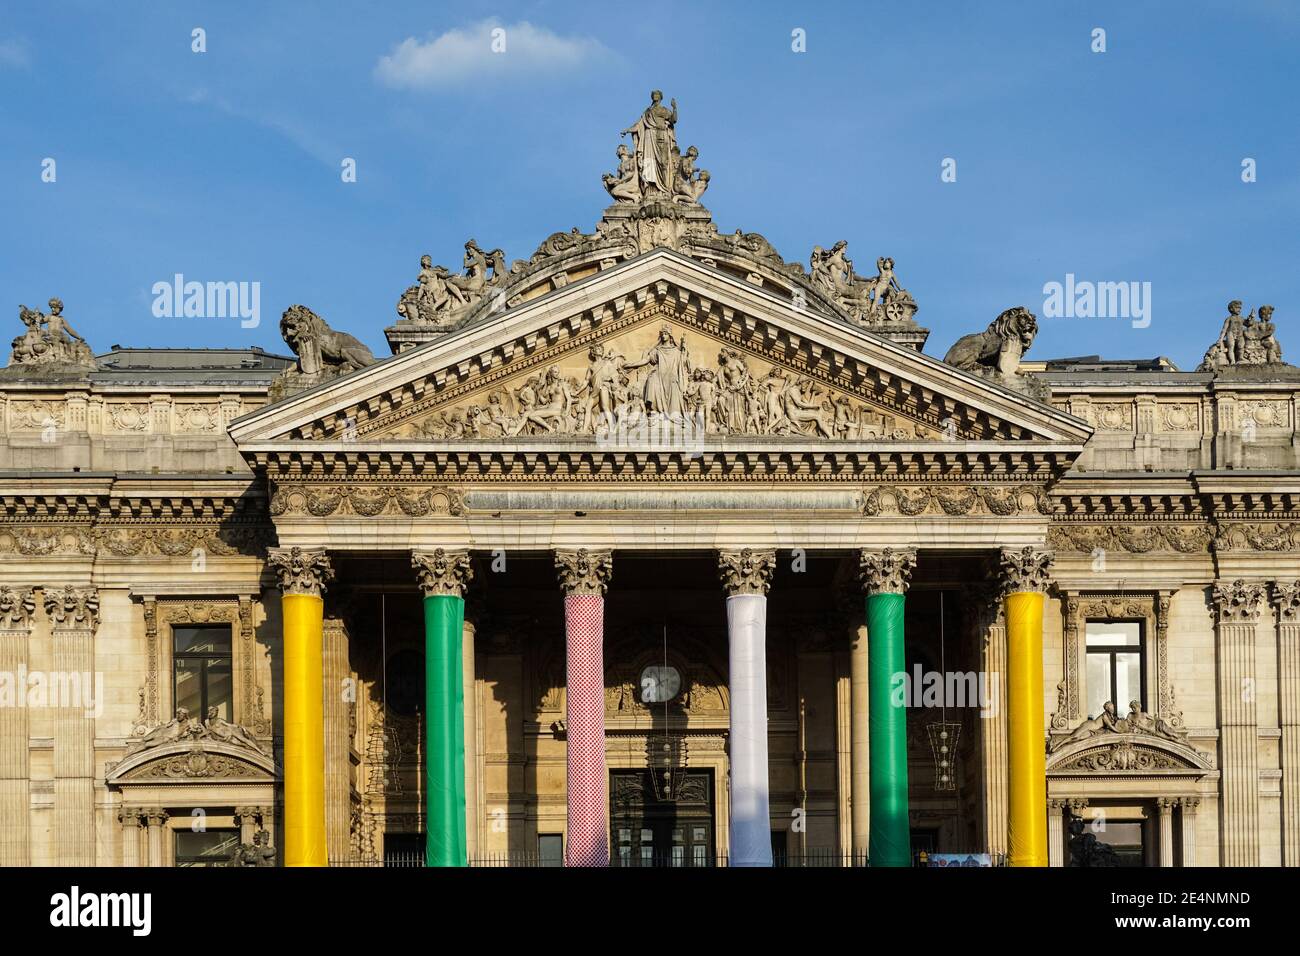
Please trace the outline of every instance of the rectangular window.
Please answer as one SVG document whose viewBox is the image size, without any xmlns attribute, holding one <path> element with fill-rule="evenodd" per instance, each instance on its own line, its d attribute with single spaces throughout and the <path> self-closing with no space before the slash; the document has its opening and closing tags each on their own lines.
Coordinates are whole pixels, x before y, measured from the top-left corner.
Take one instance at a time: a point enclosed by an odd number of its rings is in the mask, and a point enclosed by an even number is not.
<svg viewBox="0 0 1300 956">
<path fill-rule="evenodd" d="M 209 708 L 216 708 L 217 716 L 233 722 L 232 704 L 233 692 L 232 671 L 233 667 L 231 629 L 229 625 L 214 626 L 173 627 L 174 704 L 176 708 L 186 708 L 191 716 L 201 721 L 206 718 Z"/>
<path fill-rule="evenodd" d="M 175 866 L 181 867 L 222 866 L 226 865 L 240 842 L 238 829 L 209 829 L 197 832 L 187 828 L 174 831 L 175 843 Z"/>
<path fill-rule="evenodd" d="M 539 862 L 542 867 L 563 867 L 563 837 L 559 834 L 538 834 L 538 846 Z"/>
<path fill-rule="evenodd" d="M 1086 672 L 1087 716 L 1092 719 L 1099 715 L 1107 702 L 1113 703 L 1119 717 L 1128 714 L 1131 701 L 1137 701 L 1142 709 L 1146 710 L 1143 630 L 1142 623 L 1135 621 L 1087 621 L 1086 626 Z"/>
</svg>

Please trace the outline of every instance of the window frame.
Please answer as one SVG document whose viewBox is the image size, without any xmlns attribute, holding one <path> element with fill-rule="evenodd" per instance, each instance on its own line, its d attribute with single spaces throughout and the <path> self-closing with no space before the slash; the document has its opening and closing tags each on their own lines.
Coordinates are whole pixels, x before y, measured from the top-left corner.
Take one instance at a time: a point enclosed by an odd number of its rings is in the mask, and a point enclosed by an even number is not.
<svg viewBox="0 0 1300 956">
<path fill-rule="evenodd" d="M 1138 702 L 1143 712 L 1148 712 L 1148 638 L 1146 617 L 1085 617 L 1083 621 L 1083 692 L 1082 697 L 1085 702 L 1092 696 L 1088 684 L 1089 662 L 1092 655 L 1108 657 L 1107 670 L 1109 688 L 1107 698 L 1114 704 L 1119 717 L 1127 714 L 1131 698 L 1122 701 L 1115 698 L 1118 681 L 1118 668 L 1117 659 L 1119 655 L 1136 653 L 1138 660 Z M 1137 645 L 1092 647 L 1089 643 L 1089 630 L 1092 624 L 1105 625 L 1131 624 L 1137 627 Z M 1085 711 L 1084 718 L 1095 718 L 1097 714 L 1090 714 Z"/>
<path fill-rule="evenodd" d="M 200 705 L 197 713 L 191 715 L 201 721 L 205 719 L 209 705 L 209 677 L 208 662 L 216 658 L 224 660 L 228 668 L 229 691 L 228 695 L 229 721 L 239 722 L 235 712 L 236 702 L 236 664 L 235 660 L 236 638 L 234 625 L 228 622 L 195 623 L 185 622 L 171 622 L 170 627 L 170 656 L 172 712 L 179 706 L 178 680 L 178 663 L 190 661 L 201 661 L 199 675 Z M 224 630 L 228 640 L 228 649 L 224 654 L 187 651 L 177 652 L 177 637 L 180 630 L 199 631 Z"/>
</svg>

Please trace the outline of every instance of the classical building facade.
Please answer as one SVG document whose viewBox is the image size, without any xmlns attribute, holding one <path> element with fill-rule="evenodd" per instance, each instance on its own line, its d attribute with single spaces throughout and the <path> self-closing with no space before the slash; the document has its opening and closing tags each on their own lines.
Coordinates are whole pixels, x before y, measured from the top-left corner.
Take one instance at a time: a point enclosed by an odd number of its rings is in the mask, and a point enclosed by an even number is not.
<svg viewBox="0 0 1300 956">
<path fill-rule="evenodd" d="M 677 108 L 657 94 L 626 134 L 605 185 L 611 201 L 594 230 L 554 233 L 525 261 L 467 242 L 461 272 L 421 260 L 417 281 L 400 296 L 385 361 L 301 304 L 280 322 L 289 351 L 122 349 L 95 356 L 52 300 L 47 313 L 27 309 L 0 387 L 0 863 L 7 865 L 313 865 L 397 862 L 628 865 L 969 862 L 1022 865 L 1300 865 L 1300 371 L 1282 361 L 1270 308 L 1233 305 L 1201 368 L 1184 373 L 1165 361 L 1029 360 L 1036 316 L 1014 307 L 935 358 L 890 258 L 860 276 L 841 241 L 789 263 L 758 233 L 720 231 L 702 201 L 710 176 L 676 140 Z"/>
</svg>

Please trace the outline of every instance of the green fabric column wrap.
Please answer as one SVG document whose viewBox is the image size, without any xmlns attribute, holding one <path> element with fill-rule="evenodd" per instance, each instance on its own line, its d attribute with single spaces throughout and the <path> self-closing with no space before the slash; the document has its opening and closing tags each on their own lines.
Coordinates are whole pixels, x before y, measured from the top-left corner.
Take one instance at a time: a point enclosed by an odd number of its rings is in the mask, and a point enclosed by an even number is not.
<svg viewBox="0 0 1300 956">
<path fill-rule="evenodd" d="M 464 713 L 464 679 L 462 671 L 464 600 L 460 596 L 435 595 L 424 597 L 426 693 L 426 865 L 432 867 L 467 866 Z"/>
<path fill-rule="evenodd" d="M 894 679 L 905 672 L 904 631 L 904 595 L 896 593 L 873 593 L 867 597 L 869 724 L 870 785 L 869 858 L 871 866 L 907 867 L 911 865 L 908 789 L 906 720 L 906 696 L 894 693 Z"/>
</svg>

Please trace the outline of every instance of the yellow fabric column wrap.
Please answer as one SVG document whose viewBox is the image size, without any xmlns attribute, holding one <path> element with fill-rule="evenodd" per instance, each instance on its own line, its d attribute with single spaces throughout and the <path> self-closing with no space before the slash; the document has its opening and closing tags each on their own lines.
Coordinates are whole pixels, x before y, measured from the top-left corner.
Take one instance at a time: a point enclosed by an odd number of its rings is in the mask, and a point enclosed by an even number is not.
<svg viewBox="0 0 1300 956">
<path fill-rule="evenodd" d="M 1044 723 L 1042 621 L 1044 594 L 1037 592 L 1021 591 L 1008 594 L 1005 599 L 1008 670 L 1007 705 L 1009 776 L 1009 827 L 1008 840 L 1011 866 L 1048 866 Z"/>
<path fill-rule="evenodd" d="M 318 595 L 288 594 L 282 598 L 283 631 L 284 807 L 284 866 L 328 866 L 325 819 L 322 640 L 323 600 Z"/>
</svg>

